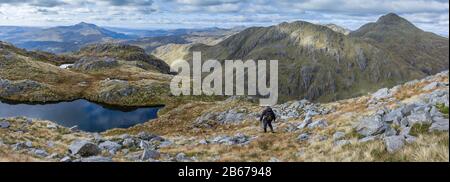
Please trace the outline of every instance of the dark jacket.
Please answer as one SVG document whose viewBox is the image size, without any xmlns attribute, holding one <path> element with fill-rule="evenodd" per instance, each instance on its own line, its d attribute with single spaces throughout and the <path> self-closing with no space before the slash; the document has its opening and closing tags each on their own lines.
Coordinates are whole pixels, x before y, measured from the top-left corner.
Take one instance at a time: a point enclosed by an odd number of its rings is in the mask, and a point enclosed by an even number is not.
<svg viewBox="0 0 450 182">
<path fill-rule="evenodd" d="M 269 121 L 274 121 L 276 117 L 275 114 L 271 108 L 268 108 L 264 110 L 261 115 L 260 120 L 261 122 L 264 118 L 271 117 L 271 120 Z"/>
</svg>

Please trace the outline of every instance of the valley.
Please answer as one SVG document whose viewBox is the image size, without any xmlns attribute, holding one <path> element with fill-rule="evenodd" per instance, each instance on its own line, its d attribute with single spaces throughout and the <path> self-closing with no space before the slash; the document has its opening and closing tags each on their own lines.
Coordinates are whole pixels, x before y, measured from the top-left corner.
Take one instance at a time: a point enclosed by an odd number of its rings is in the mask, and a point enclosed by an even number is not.
<svg viewBox="0 0 450 182">
<path fill-rule="evenodd" d="M 164 31 L 135 31 L 100 27 L 88 23 L 48 28 L 0 27 L 0 99 L 13 102 L 47 104 L 80 100 L 115 107 L 163 107 L 157 111 L 157 116 L 134 122 L 126 127 L 113 127 L 92 132 L 61 125 L 47 119 L 19 116 L 0 117 L 0 161 L 120 162 L 125 161 L 141 162 L 238 161 L 426 161 L 448 161 L 448 116 L 449 68 L 448 39 L 422 30 L 398 15 L 392 13 L 381 16 L 376 22 L 365 24 L 354 32 L 333 24 L 323 25 L 300 21 L 288 22 L 266 27 L 259 27 L 224 29 L 219 28 Z M 258 119 L 263 108 L 255 101 L 259 97 L 233 96 L 175 96 L 171 94 L 170 82 L 177 73 L 171 72 L 169 65 L 179 58 L 192 62 L 192 55 L 196 50 L 202 52 L 202 60 L 214 59 L 224 64 L 225 60 L 278 60 L 280 75 L 278 81 L 279 101 L 273 108 L 278 118 L 275 124 L 276 134 L 262 133 Z"/>
</svg>

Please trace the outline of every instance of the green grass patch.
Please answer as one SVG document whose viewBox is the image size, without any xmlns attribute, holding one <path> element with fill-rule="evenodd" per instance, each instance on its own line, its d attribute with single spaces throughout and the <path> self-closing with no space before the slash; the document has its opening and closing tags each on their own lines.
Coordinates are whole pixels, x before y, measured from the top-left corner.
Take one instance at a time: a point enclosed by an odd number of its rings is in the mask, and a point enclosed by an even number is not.
<svg viewBox="0 0 450 182">
<path fill-rule="evenodd" d="M 445 118 L 449 118 L 449 107 L 447 107 L 443 104 L 437 104 L 436 106 L 441 113 L 445 115 L 444 116 Z"/>
<path fill-rule="evenodd" d="M 412 125 L 410 132 L 410 135 L 413 136 L 417 137 L 417 136 L 421 134 L 425 134 L 428 133 L 428 129 L 430 128 L 431 124 L 421 124 L 415 123 L 417 124 Z"/>
</svg>

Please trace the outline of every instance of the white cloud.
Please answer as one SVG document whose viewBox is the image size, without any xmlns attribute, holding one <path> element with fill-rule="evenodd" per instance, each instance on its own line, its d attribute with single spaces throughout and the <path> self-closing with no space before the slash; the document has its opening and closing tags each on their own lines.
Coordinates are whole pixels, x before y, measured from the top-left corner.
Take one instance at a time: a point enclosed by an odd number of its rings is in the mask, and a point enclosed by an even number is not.
<svg viewBox="0 0 450 182">
<path fill-rule="evenodd" d="M 449 0 L 375 0 L 371 1 L 363 0 L 279 0 L 275 1 L 269 0 L 0 0 L 0 24 L 7 25 L 25 25 L 44 26 L 76 23 L 82 21 L 90 22 L 102 25 L 117 25 L 125 27 L 156 27 L 160 28 L 169 27 L 182 27 L 215 26 L 230 27 L 240 25 L 270 25 L 279 23 L 283 21 L 302 20 L 324 23 L 335 23 L 353 29 L 371 21 L 375 21 L 380 16 L 389 12 L 393 12 L 408 19 L 421 28 L 441 34 L 448 35 L 449 15 Z"/>
</svg>

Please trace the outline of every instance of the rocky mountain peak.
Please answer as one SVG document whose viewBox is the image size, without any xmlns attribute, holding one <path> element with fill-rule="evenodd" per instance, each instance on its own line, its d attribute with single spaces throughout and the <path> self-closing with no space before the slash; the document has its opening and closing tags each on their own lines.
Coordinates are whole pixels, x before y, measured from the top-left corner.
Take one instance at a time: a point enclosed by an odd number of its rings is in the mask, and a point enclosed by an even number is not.
<svg viewBox="0 0 450 182">
<path fill-rule="evenodd" d="M 387 25 L 398 26 L 408 26 L 408 28 L 412 28 L 416 29 L 416 28 L 412 23 L 405 19 L 394 13 L 389 13 L 387 14 L 382 16 L 378 19 L 376 23 L 379 24 Z"/>
<path fill-rule="evenodd" d="M 74 26 L 74 27 L 78 27 L 91 28 L 99 28 L 97 25 L 89 23 L 83 22 L 81 22 L 75 25 Z"/>
</svg>

